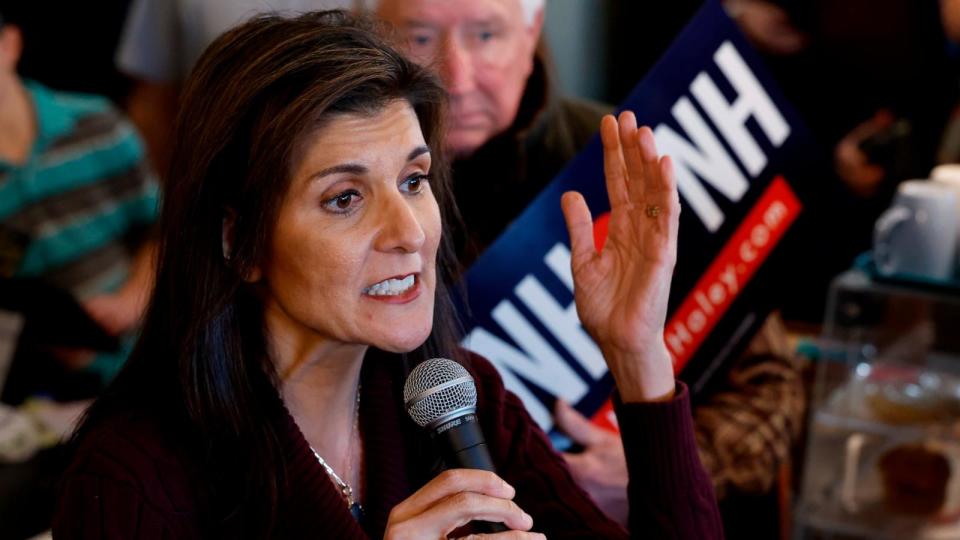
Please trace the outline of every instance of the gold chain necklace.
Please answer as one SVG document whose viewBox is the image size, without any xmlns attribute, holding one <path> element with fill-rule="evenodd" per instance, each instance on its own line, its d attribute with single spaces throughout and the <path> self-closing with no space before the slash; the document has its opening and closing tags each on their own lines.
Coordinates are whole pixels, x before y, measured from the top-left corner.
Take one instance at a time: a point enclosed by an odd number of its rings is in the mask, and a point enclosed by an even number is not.
<svg viewBox="0 0 960 540">
<path fill-rule="evenodd" d="M 352 487 L 338 475 L 333 469 L 320 455 L 311 445 L 310 449 L 319 463 L 324 469 L 330 479 L 335 483 L 347 505 L 350 512 L 357 522 L 362 522 L 363 514 L 363 509 L 360 503 L 356 499 Z M 356 434 L 359 439 L 359 427 L 360 385 L 358 385 L 353 428 L 351 435 Z M 354 439 L 352 436 L 348 449 L 347 472 L 348 476 L 351 471 L 350 464 L 353 454 L 353 445 Z"/>
</svg>

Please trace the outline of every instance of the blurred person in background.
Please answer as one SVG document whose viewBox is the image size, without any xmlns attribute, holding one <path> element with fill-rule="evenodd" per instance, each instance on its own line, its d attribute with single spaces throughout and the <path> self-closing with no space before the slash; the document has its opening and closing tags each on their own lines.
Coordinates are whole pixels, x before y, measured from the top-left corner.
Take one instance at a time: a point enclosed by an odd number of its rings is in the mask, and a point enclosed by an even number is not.
<svg viewBox="0 0 960 540">
<path fill-rule="evenodd" d="M 51 349 L 44 343 L 15 343 L 16 355 L 2 385 L 4 404 L 0 409 L 0 537 L 34 534 L 47 525 L 52 501 L 52 452 L 36 452 L 55 443 L 72 428 L 73 420 L 123 363 L 153 283 L 153 246 L 147 233 L 156 216 L 158 187 L 134 128 L 104 97 L 56 91 L 18 75 L 17 66 L 23 45 L 20 28 L 0 14 L 0 275 L 0 279 L 34 278 L 72 294 L 104 331 L 120 338 L 120 350 L 101 354 L 79 349 Z M 51 325 L 57 314 L 50 311 L 50 318 L 33 323 Z"/>
<path fill-rule="evenodd" d="M 153 244 L 146 234 L 156 215 L 158 187 L 134 127 L 103 97 L 54 91 L 37 82 L 20 78 L 15 70 L 22 46 L 20 30 L 12 23 L 0 27 L 0 199 L 0 233 L 5 244 L 20 244 L 20 250 L 4 250 L 9 277 L 38 277 L 76 297 L 96 322 L 112 335 L 121 336 L 134 329 L 145 306 L 152 283 Z M 107 381 L 122 361 L 123 354 L 93 359 L 91 355 L 81 355 Z"/>
<path fill-rule="evenodd" d="M 933 163 L 936 143 L 941 133 L 952 96 L 946 43 L 936 1 L 887 0 L 877 1 L 855 0 L 803 3 L 792 0 L 725 0 L 725 6 L 749 39 L 767 58 L 772 58 L 786 88 L 823 141 L 834 145 L 835 171 L 852 195 L 865 200 L 892 191 L 888 185 L 925 174 Z M 823 84 L 810 84 L 815 73 Z M 794 69 L 792 74 L 786 73 L 788 65 Z"/>
<path fill-rule="evenodd" d="M 418 62 L 436 67 L 449 95 L 450 107 L 446 144 L 453 155 L 453 189 L 466 226 L 457 246 L 462 263 L 467 266 L 490 245 L 594 135 L 602 115 L 611 110 L 610 106 L 563 97 L 558 93 L 542 37 L 545 0 L 380 0 L 375 7 L 378 14 L 394 25 L 408 53 Z M 749 353 L 706 400 L 695 408 L 696 434 L 702 460 L 713 480 L 718 497 L 737 493 L 768 494 L 800 428 L 804 405 L 801 384 L 775 317 L 771 318 Z M 583 453 L 564 454 L 574 475 L 609 515 L 624 524 L 628 515 L 625 464 L 620 438 L 595 426 L 568 405 L 559 402 L 556 412 L 557 425 L 586 449 Z"/>
<path fill-rule="evenodd" d="M 890 203 L 899 182 L 913 178 L 925 178 L 936 160 L 936 152 L 957 93 L 937 0 L 819 0 L 811 3 L 797 0 L 723 0 L 726 7 L 751 43 L 762 53 L 789 100 L 796 106 L 810 129 L 829 154 L 822 156 L 826 170 L 832 170 L 832 177 L 801 179 L 818 186 L 816 199 L 809 200 L 801 239 L 792 246 L 805 273 L 788 292 L 786 317 L 812 321 L 822 321 L 830 279 L 850 266 L 856 256 L 871 248 L 874 222 Z"/>
<path fill-rule="evenodd" d="M 274 12 L 290 15 L 316 10 L 340 8 L 355 8 L 359 0 L 132 0 L 116 56 L 118 69 L 134 80 L 127 104 L 127 112 L 145 139 L 151 159 L 162 177 L 167 171 L 172 144 L 170 139 L 173 120 L 176 113 L 181 85 L 204 49 L 221 33 L 238 23 L 258 13 Z"/>
</svg>

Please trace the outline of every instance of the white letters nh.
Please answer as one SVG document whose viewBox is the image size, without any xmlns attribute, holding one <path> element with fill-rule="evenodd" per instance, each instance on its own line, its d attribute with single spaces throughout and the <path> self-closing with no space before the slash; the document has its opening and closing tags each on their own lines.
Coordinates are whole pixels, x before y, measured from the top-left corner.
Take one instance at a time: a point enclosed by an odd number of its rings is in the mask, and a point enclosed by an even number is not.
<svg viewBox="0 0 960 540">
<path fill-rule="evenodd" d="M 552 415 L 532 393 L 522 379 L 530 382 L 550 394 L 576 404 L 589 391 L 589 385 L 537 331 L 508 299 L 504 299 L 496 305 L 492 312 L 492 317 L 509 337 L 520 346 L 520 350 L 479 326 L 464 339 L 464 346 L 484 356 L 496 366 L 508 389 L 518 395 L 535 421 L 546 431 L 553 426 Z M 523 278 L 514 291 L 532 313 L 566 349 L 579 365 L 595 380 L 603 376 L 608 371 L 600 350 L 581 326 L 574 302 L 563 308 L 534 276 L 528 275 Z M 549 251 L 544 260 L 557 276 L 572 292 L 573 281 L 570 269 L 570 252 L 565 245 L 558 243 Z"/>
<path fill-rule="evenodd" d="M 748 181 L 688 97 L 680 97 L 672 108 L 672 114 L 693 145 L 665 124 L 658 125 L 654 130 L 659 149 L 662 153 L 670 155 L 674 161 L 678 188 L 686 203 L 700 219 L 710 232 L 715 232 L 723 223 L 724 215 L 705 187 L 695 178 L 694 173 L 730 200 L 738 202 L 748 188 Z M 691 92 L 736 154 L 751 177 L 758 175 L 767 164 L 767 157 L 746 128 L 746 121 L 753 116 L 774 147 L 780 147 L 790 134 L 790 127 L 731 42 L 724 42 L 714 54 L 714 60 L 737 93 L 734 103 L 728 103 L 714 82 L 705 72 L 701 72 L 690 86 Z"/>
</svg>

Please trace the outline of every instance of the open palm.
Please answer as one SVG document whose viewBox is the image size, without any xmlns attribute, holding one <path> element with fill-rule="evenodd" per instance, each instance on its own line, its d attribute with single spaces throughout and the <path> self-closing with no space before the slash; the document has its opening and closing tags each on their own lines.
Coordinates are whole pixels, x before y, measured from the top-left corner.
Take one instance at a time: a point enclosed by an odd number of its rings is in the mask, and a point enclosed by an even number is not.
<svg viewBox="0 0 960 540">
<path fill-rule="evenodd" d="M 618 120 L 608 114 L 601 123 L 606 183 L 611 209 L 607 240 L 601 252 L 595 248 L 591 214 L 582 196 L 574 191 L 564 194 L 562 205 L 570 236 L 576 305 L 582 324 L 598 343 L 621 391 L 639 385 L 673 389 L 673 375 L 663 338 L 663 333 L 672 274 L 675 262 L 680 205 L 670 157 L 658 157 L 651 129 L 644 127 L 638 129 L 633 112 L 623 112 Z"/>
</svg>

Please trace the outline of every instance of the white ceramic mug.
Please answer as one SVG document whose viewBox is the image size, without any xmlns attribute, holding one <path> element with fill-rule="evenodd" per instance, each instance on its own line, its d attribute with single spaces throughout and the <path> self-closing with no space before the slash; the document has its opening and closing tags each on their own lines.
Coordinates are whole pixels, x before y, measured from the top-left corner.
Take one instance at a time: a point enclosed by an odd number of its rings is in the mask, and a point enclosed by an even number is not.
<svg viewBox="0 0 960 540">
<path fill-rule="evenodd" d="M 954 277 L 960 279 L 960 164 L 946 164 L 935 167 L 931 172 L 930 180 L 950 186 L 955 191 L 956 201 L 957 230 L 955 240 L 957 243 L 956 251 L 957 251 L 955 264 Z"/>
<path fill-rule="evenodd" d="M 877 220 L 874 232 L 874 257 L 878 271 L 884 275 L 897 275 L 905 277 L 917 277 L 941 281 L 952 280 L 954 271 L 958 224 L 957 205 L 958 194 L 952 187 L 940 182 L 924 180 L 911 180 L 902 183 L 899 187 L 892 206 Z"/>
<path fill-rule="evenodd" d="M 956 185 L 960 185 L 960 164 L 943 164 L 933 168 L 930 174 L 930 179 L 936 181 L 946 181 L 949 183 Z"/>
</svg>

